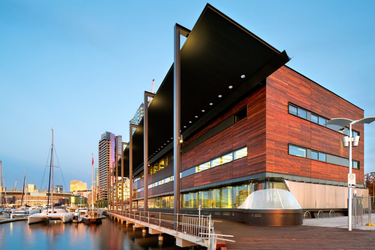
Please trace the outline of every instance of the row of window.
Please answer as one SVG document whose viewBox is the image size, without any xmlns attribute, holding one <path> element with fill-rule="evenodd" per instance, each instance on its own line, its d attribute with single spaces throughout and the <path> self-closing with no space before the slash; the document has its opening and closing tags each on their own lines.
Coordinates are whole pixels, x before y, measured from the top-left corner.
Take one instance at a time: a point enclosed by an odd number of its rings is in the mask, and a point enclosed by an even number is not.
<svg viewBox="0 0 375 250">
<path fill-rule="evenodd" d="M 289 154 L 295 156 L 321 161 L 329 163 L 343 166 L 348 167 L 349 162 L 348 159 L 341 157 L 321 152 L 316 151 L 302 147 L 289 144 Z M 353 169 L 359 169 L 359 162 L 357 161 L 352 161 L 352 165 Z"/>
<path fill-rule="evenodd" d="M 240 149 L 239 149 L 219 157 L 207 162 L 201 164 L 195 167 L 195 173 L 198 173 L 208 169 L 216 167 L 233 161 L 247 156 L 247 147 L 245 147 Z M 188 175 L 183 175 L 184 177 Z"/>
<path fill-rule="evenodd" d="M 167 156 L 163 158 L 158 162 L 151 165 L 148 169 L 149 175 L 152 175 L 168 166 L 168 162 L 169 160 L 173 160 L 173 155 L 171 156 Z M 247 117 L 247 106 L 245 106 L 236 113 L 233 115 L 234 119 L 234 123 L 238 122 L 243 119 Z M 225 157 L 232 157 L 231 159 L 216 159 L 216 162 L 213 163 L 212 167 L 218 166 L 224 164 L 233 160 L 233 158 L 234 157 L 229 155 Z M 205 170 L 211 167 L 211 165 L 204 165 L 207 163 L 203 163 L 201 167 L 198 167 L 198 172 Z M 142 176 L 138 177 L 133 180 L 134 183 L 138 181 L 142 178 L 143 178 L 143 174 Z M 240 154 L 240 153 L 241 152 L 237 153 Z M 234 152 L 230 153 L 231 154 Z"/>
<path fill-rule="evenodd" d="M 291 114 L 299 117 L 312 122 L 326 127 L 326 122 L 329 120 L 325 118 L 318 115 L 307 110 L 291 104 L 289 104 L 289 114 Z M 330 125 L 329 128 L 336 131 L 341 131 L 344 135 L 349 135 L 349 129 L 345 127 L 344 130 L 340 130 L 343 128 L 341 126 L 335 125 Z M 352 136 L 357 136 L 360 134 L 356 131 L 352 130 Z"/>
<path fill-rule="evenodd" d="M 185 193 L 181 194 L 181 208 L 198 208 L 200 204 L 202 208 L 236 208 L 242 204 L 250 194 L 256 191 L 270 188 L 277 189 L 288 190 L 284 182 L 276 181 L 263 181 L 261 182 L 256 182 L 234 186 L 228 186 L 207 190 Z M 148 208 L 174 208 L 174 196 L 162 196 L 164 197 L 148 198 Z M 139 200 L 137 201 L 133 201 L 133 208 L 144 208 L 144 200 Z M 264 197 L 264 199 L 272 199 L 272 197 Z"/>
<path fill-rule="evenodd" d="M 231 152 L 222 156 L 216 158 L 207 162 L 200 164 L 199 165 L 184 171 L 180 173 L 180 178 L 181 178 L 197 173 L 201 172 L 205 170 L 219 166 L 233 161 L 247 156 L 247 147 L 244 147 L 237 150 Z M 175 180 L 173 175 L 162 180 L 153 183 L 148 185 L 149 190 L 150 189 L 154 187 L 168 183 Z M 137 192 L 140 192 L 144 190 L 144 188 L 139 188 L 141 189 L 137 189 Z"/>
</svg>

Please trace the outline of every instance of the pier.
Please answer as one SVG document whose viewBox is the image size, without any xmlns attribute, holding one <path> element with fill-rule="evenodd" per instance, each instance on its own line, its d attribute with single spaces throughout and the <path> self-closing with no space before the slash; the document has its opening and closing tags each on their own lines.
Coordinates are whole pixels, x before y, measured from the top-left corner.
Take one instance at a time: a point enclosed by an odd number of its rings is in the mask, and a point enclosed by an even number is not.
<svg viewBox="0 0 375 250">
<path fill-rule="evenodd" d="M 230 235 L 226 235 L 215 233 L 214 226 L 214 220 L 212 220 L 211 216 L 202 215 L 198 215 L 177 214 L 145 211 L 134 211 L 130 212 L 126 211 L 110 211 L 108 214 L 109 218 L 119 222 L 119 223 L 124 224 L 124 223 L 133 225 L 134 229 L 139 228 L 148 229 L 148 234 L 159 234 L 159 240 L 162 240 L 162 234 L 168 234 L 176 238 L 176 245 L 180 247 L 201 246 L 205 247 L 209 250 L 221 249 L 221 246 L 225 246 L 225 241 L 235 242 L 226 238 L 234 236 Z"/>
</svg>

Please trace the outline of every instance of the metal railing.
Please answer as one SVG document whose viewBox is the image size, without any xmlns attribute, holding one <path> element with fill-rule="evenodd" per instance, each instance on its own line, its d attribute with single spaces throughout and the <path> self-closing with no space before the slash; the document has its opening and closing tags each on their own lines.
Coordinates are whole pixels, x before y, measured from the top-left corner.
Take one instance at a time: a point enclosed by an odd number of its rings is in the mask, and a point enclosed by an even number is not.
<svg viewBox="0 0 375 250">
<path fill-rule="evenodd" d="M 206 236 L 202 236 L 203 234 L 207 234 L 213 231 L 214 227 L 214 222 L 211 218 L 211 215 L 208 216 L 204 215 L 191 215 L 183 214 L 163 213 L 159 212 L 139 211 L 134 211 L 130 212 L 126 211 L 110 211 L 115 214 L 116 214 L 132 219 L 144 222 L 166 228 L 171 229 L 198 237 L 206 238 Z"/>
<path fill-rule="evenodd" d="M 353 218 L 352 222 L 354 227 L 363 225 L 367 223 L 371 223 L 372 221 L 371 220 L 372 204 L 374 200 L 374 197 L 368 196 L 355 196 L 354 195 L 352 204 L 353 206 Z"/>
<path fill-rule="evenodd" d="M 211 250 L 216 248 L 217 241 L 226 241 L 235 242 L 224 237 L 234 237 L 231 235 L 215 234 L 214 229 L 214 222 L 211 217 L 211 215 L 201 215 L 183 214 L 163 213 L 159 212 L 139 211 L 135 210 L 131 212 L 127 211 L 116 211 L 112 210 L 110 213 L 114 214 L 137 221 L 143 222 L 149 224 L 148 226 L 153 225 L 168 229 L 174 230 L 176 232 L 180 232 L 187 235 L 193 236 L 198 238 L 200 243 L 207 242 L 208 244 L 204 246 Z"/>
</svg>

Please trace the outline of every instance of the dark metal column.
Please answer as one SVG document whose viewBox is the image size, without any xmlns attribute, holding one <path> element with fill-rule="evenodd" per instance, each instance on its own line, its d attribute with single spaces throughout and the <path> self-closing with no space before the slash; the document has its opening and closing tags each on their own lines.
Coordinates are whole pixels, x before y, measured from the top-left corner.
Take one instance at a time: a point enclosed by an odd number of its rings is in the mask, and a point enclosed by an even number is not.
<svg viewBox="0 0 375 250">
<path fill-rule="evenodd" d="M 123 181 L 125 176 L 124 175 L 124 145 L 128 145 L 128 143 L 122 142 L 122 146 L 121 163 L 121 210 L 123 213 L 124 209 L 124 194 L 123 196 L 124 192 L 124 181 Z"/>
<path fill-rule="evenodd" d="M 148 117 L 148 98 L 153 96 L 154 98 L 155 94 L 145 91 L 144 94 L 144 115 L 143 119 L 144 123 L 143 125 L 144 129 L 144 211 L 148 211 L 148 168 L 149 164 L 148 157 L 148 124 L 149 126 Z"/>
<path fill-rule="evenodd" d="M 181 77 L 180 72 L 181 72 L 180 49 L 180 35 L 183 35 L 187 37 L 190 32 L 189 30 L 177 24 L 176 24 L 174 28 L 174 89 L 173 93 L 174 101 L 174 133 L 173 137 L 174 159 L 174 213 L 176 214 L 180 213 L 180 183 L 181 161 L 181 146 L 180 142 L 181 136 L 180 128 L 181 128 L 180 122 L 181 120 L 181 99 L 180 101 L 181 93 Z"/>
<path fill-rule="evenodd" d="M 133 124 L 130 124 L 130 137 L 129 156 L 129 211 L 132 212 L 132 207 L 133 189 L 133 138 L 133 134 L 132 132 L 133 128 L 137 128 L 137 125 Z"/>
</svg>

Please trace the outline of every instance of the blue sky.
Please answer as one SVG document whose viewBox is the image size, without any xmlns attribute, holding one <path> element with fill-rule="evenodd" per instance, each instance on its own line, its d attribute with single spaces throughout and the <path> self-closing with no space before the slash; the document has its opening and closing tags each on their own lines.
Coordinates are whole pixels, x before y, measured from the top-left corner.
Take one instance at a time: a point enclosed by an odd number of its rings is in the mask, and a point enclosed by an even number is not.
<svg viewBox="0 0 375 250">
<path fill-rule="evenodd" d="M 207 2 L 201 1 L 136 1 L 32 0 L 0 0 L 0 158 L 2 162 L 5 185 L 10 189 L 18 178 L 17 188 L 21 188 L 25 170 L 27 170 L 27 183 L 34 183 L 38 188 L 48 186 L 46 169 L 51 141 L 51 127 L 55 132 L 56 161 L 60 168 L 55 171 L 55 184 L 69 185 L 70 180 L 80 180 L 91 184 L 91 154 L 94 153 L 96 168 L 98 161 L 98 143 L 103 132 L 108 131 L 123 136 L 125 142 L 129 139 L 129 121 L 143 100 L 143 92 L 151 90 L 152 79 L 155 79 L 156 90 L 164 78 L 173 61 L 173 29 L 175 22 L 192 29 Z M 292 59 L 287 65 L 366 111 L 364 116 L 375 116 L 375 26 L 375 1 L 348 1 L 316 0 L 312 1 L 240 0 L 234 1 L 208 1 L 216 8 L 279 50 L 285 50 Z M 375 171 L 375 124 L 365 125 L 365 173 Z"/>
</svg>

